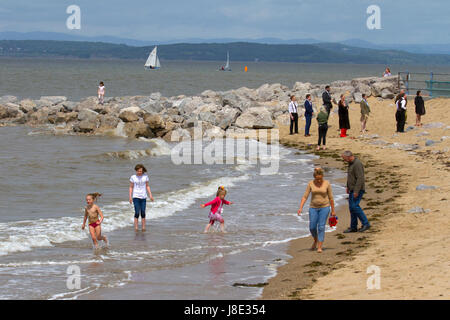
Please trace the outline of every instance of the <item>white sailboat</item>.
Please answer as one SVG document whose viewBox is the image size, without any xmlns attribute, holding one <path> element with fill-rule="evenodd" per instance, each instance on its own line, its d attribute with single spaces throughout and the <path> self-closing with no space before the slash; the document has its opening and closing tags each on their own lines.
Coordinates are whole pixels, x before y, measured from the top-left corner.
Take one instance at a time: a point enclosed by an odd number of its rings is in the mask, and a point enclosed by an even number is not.
<svg viewBox="0 0 450 320">
<path fill-rule="evenodd" d="M 222 66 L 220 69 L 222 71 L 231 71 L 230 62 L 229 56 L 229 52 L 227 50 L 227 61 L 225 67 Z"/>
<path fill-rule="evenodd" d="M 144 68 L 149 70 L 158 69 L 161 67 L 159 59 L 157 55 L 157 46 L 155 46 L 155 47 L 149 55 L 147 60 L 144 66 Z"/>
</svg>

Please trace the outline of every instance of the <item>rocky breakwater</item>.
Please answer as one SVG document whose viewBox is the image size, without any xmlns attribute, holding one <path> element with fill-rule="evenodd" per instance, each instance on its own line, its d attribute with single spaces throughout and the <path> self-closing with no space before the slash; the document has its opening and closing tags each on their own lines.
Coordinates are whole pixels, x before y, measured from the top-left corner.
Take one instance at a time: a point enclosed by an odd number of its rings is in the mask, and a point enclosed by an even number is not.
<svg viewBox="0 0 450 320">
<path fill-rule="evenodd" d="M 314 105 L 317 109 L 322 103 L 321 95 L 326 84 L 315 84 L 296 82 L 292 88 L 279 84 L 265 84 L 256 89 L 243 88 L 221 92 L 207 90 L 197 96 L 186 96 L 164 97 L 157 93 L 146 96 L 113 97 L 105 99 L 104 105 L 98 104 L 96 97 L 89 97 L 79 102 L 68 101 L 64 96 L 43 96 L 37 100 L 26 99 L 20 100 L 13 96 L 0 96 L 0 125 L 26 125 L 36 127 L 46 127 L 63 134 L 111 135 L 133 138 L 143 137 L 148 138 L 160 137 L 170 141 L 175 133 L 178 137 L 192 137 L 194 128 L 201 123 L 204 137 L 221 137 L 230 131 L 239 134 L 245 134 L 249 130 L 274 128 L 278 125 L 285 125 L 289 124 L 288 104 L 290 95 L 295 95 L 298 99 L 300 107 L 303 107 L 303 100 L 308 93 L 312 95 Z M 383 78 L 370 77 L 330 83 L 332 96 L 337 102 L 341 94 L 345 94 L 349 102 L 360 102 L 362 94 L 391 100 L 397 92 L 397 76 Z M 300 108 L 299 113 L 304 114 Z"/>
</svg>

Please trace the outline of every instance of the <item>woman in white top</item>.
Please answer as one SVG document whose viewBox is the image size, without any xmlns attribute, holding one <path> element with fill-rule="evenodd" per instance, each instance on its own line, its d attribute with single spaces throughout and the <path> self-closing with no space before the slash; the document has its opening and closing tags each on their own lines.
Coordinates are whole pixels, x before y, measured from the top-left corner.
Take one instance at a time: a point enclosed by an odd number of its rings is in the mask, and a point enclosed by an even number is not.
<svg viewBox="0 0 450 320">
<path fill-rule="evenodd" d="M 392 75 L 390 69 L 391 68 L 386 67 L 385 71 L 383 75 L 383 77 L 387 77 Z"/>
<path fill-rule="evenodd" d="M 104 103 L 105 87 L 103 82 L 100 82 L 98 89 L 98 96 L 99 102 L 102 106 Z"/>
<path fill-rule="evenodd" d="M 142 227 L 142 231 L 146 231 L 145 224 L 145 213 L 146 205 L 147 191 L 151 201 L 154 201 L 149 185 L 149 180 L 146 169 L 141 163 L 135 166 L 136 175 L 131 176 L 130 180 L 129 195 L 129 202 L 134 204 L 135 211 L 134 222 L 135 231 L 138 231 L 138 224 L 139 214 L 141 217 Z"/>
</svg>

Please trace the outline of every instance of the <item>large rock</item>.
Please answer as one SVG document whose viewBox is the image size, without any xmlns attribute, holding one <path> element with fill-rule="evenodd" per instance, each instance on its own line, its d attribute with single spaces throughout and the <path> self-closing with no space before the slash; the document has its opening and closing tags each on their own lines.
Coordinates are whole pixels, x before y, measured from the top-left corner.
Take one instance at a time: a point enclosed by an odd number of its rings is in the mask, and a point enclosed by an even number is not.
<svg viewBox="0 0 450 320">
<path fill-rule="evenodd" d="M 216 112 L 215 117 L 215 122 L 214 124 L 218 126 L 222 129 L 225 130 L 232 125 L 240 114 L 240 110 L 233 108 L 229 106 L 226 106 L 220 110 Z"/>
<path fill-rule="evenodd" d="M 94 121 L 97 119 L 98 113 L 90 109 L 82 109 L 78 114 L 78 120 L 81 121 L 87 120 L 90 121 Z"/>
<path fill-rule="evenodd" d="M 52 105 L 56 105 L 67 100 L 68 99 L 64 96 L 41 96 L 40 100 L 43 100 L 51 102 Z"/>
<path fill-rule="evenodd" d="M 4 95 L 6 96 L 1 96 L 0 99 L 0 105 L 8 103 L 14 103 L 18 101 L 17 97 L 10 95 Z"/>
<path fill-rule="evenodd" d="M 28 115 L 28 119 L 29 123 L 33 125 L 37 125 L 44 124 L 48 122 L 49 109 L 48 107 L 44 107 L 39 109 L 35 112 L 32 112 L 32 113 Z"/>
<path fill-rule="evenodd" d="M 89 133 L 94 131 L 97 127 L 97 125 L 96 121 L 92 121 L 88 119 L 81 121 L 78 126 L 79 130 L 79 132 L 85 133 Z"/>
<path fill-rule="evenodd" d="M 381 97 L 384 99 L 392 99 L 396 96 L 395 95 L 390 89 L 386 88 L 384 89 L 383 89 L 381 93 Z"/>
<path fill-rule="evenodd" d="M 272 120 L 271 113 L 265 108 L 250 108 L 240 115 L 237 119 L 235 123 L 236 126 L 241 128 L 258 129 L 266 129 L 273 128 L 274 124 Z"/>
<path fill-rule="evenodd" d="M 153 138 L 156 136 L 155 135 L 152 131 L 148 125 L 142 122 L 126 122 L 124 127 L 124 131 L 126 135 L 130 138 L 137 138 L 141 137 L 148 138 Z"/>
<path fill-rule="evenodd" d="M 382 92 L 384 91 L 386 96 L 390 92 L 393 96 L 396 89 L 396 85 L 394 82 L 390 81 L 380 81 L 373 83 L 371 86 L 372 95 L 376 97 L 382 97 Z"/>
<path fill-rule="evenodd" d="M 77 120 L 78 118 L 78 114 L 75 112 L 66 113 L 64 112 L 57 112 L 54 114 L 49 114 L 48 118 L 48 122 L 54 124 L 65 123 Z"/>
<path fill-rule="evenodd" d="M 20 104 L 20 110 L 25 113 L 33 112 L 37 110 L 37 106 L 35 102 L 33 100 L 29 99 L 25 99 L 21 101 L 20 100 L 19 106 Z"/>
<path fill-rule="evenodd" d="M 139 120 L 139 118 L 138 114 L 132 111 L 126 110 L 124 111 L 123 111 L 119 114 L 119 118 L 124 122 L 135 122 Z"/>
<path fill-rule="evenodd" d="M 19 109 L 19 105 L 17 105 L 13 103 L 7 103 L 4 105 L 0 105 L 0 119 L 10 118 L 14 118 L 18 116 L 20 111 Z"/>
<path fill-rule="evenodd" d="M 159 129 L 164 129 L 165 127 L 163 118 L 158 114 L 145 114 L 144 117 L 144 123 L 148 125 L 152 130 Z"/>
</svg>

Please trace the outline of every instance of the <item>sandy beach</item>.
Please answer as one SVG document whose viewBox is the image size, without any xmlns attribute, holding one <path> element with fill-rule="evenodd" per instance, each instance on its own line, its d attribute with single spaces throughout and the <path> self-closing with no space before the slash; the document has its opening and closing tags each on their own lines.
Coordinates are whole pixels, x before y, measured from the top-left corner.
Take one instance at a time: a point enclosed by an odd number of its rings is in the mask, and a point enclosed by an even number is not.
<svg viewBox="0 0 450 320">
<path fill-rule="evenodd" d="M 360 132 L 360 104 L 350 103 L 350 129 L 346 138 L 339 138 L 338 114 L 333 112 L 330 117 L 326 151 L 315 151 L 317 140 L 317 123 L 314 118 L 310 137 L 304 137 L 304 120 L 299 121 L 300 134 L 290 136 L 288 127 L 280 127 L 280 142 L 285 145 L 316 153 L 322 157 L 315 162 L 325 168 L 338 168 L 346 170 L 346 165 L 339 156 L 343 150 L 350 150 L 365 164 L 366 182 L 366 193 L 361 204 L 372 225 L 371 229 L 363 233 L 342 234 L 342 231 L 349 227 L 349 213 L 346 204 L 338 210 L 339 222 L 337 231 L 326 234 L 323 253 L 310 251 L 311 237 L 291 241 L 288 254 L 293 257 L 285 265 L 280 267 L 277 274 L 264 289 L 263 299 L 450 299 L 450 245 L 448 241 L 449 194 L 450 186 L 449 172 L 450 130 L 449 99 L 435 98 L 425 102 L 427 114 L 422 118 L 423 127 L 410 127 L 406 133 L 395 134 L 395 106 L 393 101 L 371 97 L 368 101 L 372 110 L 367 125 L 368 131 L 363 137 Z M 380 288 L 368 289 L 367 280 L 374 274 L 367 272 L 369 266 L 376 266 L 380 272 Z M 409 97 L 407 127 L 415 125 L 414 97 Z M 299 203 L 304 190 L 298 190 Z M 423 190 L 415 189 L 420 185 L 428 186 Z M 293 208 L 291 212 L 296 212 L 298 208 Z"/>
</svg>

